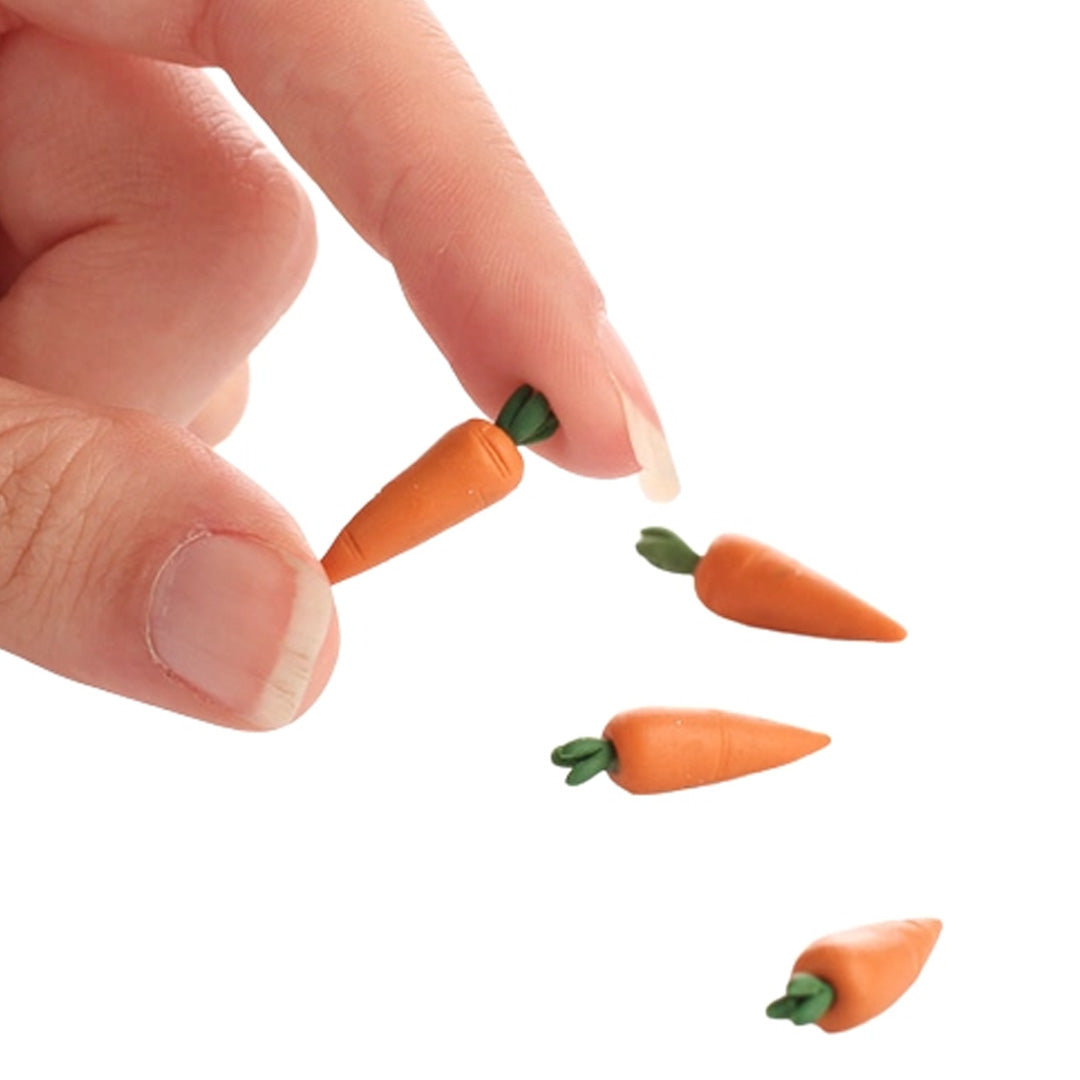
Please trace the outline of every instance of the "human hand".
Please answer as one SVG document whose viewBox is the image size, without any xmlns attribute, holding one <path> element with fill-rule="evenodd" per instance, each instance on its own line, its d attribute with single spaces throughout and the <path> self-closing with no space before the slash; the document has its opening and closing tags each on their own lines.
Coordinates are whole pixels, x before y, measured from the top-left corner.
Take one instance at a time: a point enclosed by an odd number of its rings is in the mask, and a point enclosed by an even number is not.
<svg viewBox="0 0 1080 1080">
<path fill-rule="evenodd" d="M 585 476 L 618 476 L 640 469 L 646 491 L 670 496 L 676 484 L 656 414 L 632 361 L 608 322 L 598 288 L 470 73 L 429 12 L 415 0 L 264 0 L 107 0 L 73 5 L 61 0 L 0 0 L 0 647 L 68 677 L 215 723 L 258 729 L 278 727 L 300 714 L 322 691 L 335 661 L 338 633 L 328 583 L 299 528 L 277 504 L 206 447 L 230 430 L 244 407 L 247 355 L 300 290 L 315 254 L 311 212 L 297 184 L 231 112 L 198 67 L 220 66 L 357 231 L 392 263 L 412 308 L 477 404 L 491 415 L 521 382 L 543 388 L 560 419 L 560 430 L 539 452 Z"/>
</svg>

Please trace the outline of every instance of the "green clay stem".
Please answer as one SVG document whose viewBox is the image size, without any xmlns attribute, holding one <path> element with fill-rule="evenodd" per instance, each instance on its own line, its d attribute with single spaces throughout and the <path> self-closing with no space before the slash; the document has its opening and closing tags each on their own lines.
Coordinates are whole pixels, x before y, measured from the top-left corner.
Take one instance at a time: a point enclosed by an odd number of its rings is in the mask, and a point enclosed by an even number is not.
<svg viewBox="0 0 1080 1080">
<path fill-rule="evenodd" d="M 566 779 L 567 785 L 576 786 L 585 782 L 601 772 L 612 769 L 617 761 L 614 746 L 609 740 L 596 738 L 579 738 L 558 747 L 552 752 L 551 759 L 554 764 L 570 769 Z"/>
<path fill-rule="evenodd" d="M 795 973 L 787 985 L 785 996 L 771 1003 L 766 1010 L 766 1016 L 775 1019 L 788 1019 L 799 1026 L 818 1021 L 831 1008 L 835 999 L 835 992 L 830 984 L 815 976 L 804 973 Z"/>
<path fill-rule="evenodd" d="M 496 425 L 506 432 L 517 446 L 522 446 L 541 441 L 552 436 L 558 428 L 558 421 L 545 397 L 525 384 L 509 398 L 495 421 Z"/>
<path fill-rule="evenodd" d="M 636 550 L 653 565 L 665 571 L 684 574 L 693 574 L 700 560 L 700 556 L 675 534 L 669 530 L 658 527 L 650 527 L 642 530 L 641 537 L 636 546 Z"/>
</svg>

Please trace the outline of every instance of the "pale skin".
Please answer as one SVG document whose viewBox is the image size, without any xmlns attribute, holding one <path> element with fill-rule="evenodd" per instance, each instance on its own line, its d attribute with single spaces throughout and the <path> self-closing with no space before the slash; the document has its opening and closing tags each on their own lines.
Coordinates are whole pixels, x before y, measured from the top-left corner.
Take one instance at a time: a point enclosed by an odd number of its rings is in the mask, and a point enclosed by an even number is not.
<svg viewBox="0 0 1080 1080">
<path fill-rule="evenodd" d="M 491 416 L 522 382 L 541 386 L 561 419 L 559 433 L 539 451 L 569 470 L 598 478 L 641 472 L 643 485 L 663 498 L 676 484 L 657 415 L 636 367 L 607 319 L 600 291 L 471 73 L 426 6 L 410 0 L 0 0 L 0 648 L 71 678 L 214 723 L 257 730 L 282 726 L 304 712 L 326 686 L 340 641 L 329 587 L 300 529 L 284 509 L 208 449 L 238 422 L 246 399 L 249 353 L 300 291 L 316 253 L 311 210 L 297 183 L 232 112 L 200 68 L 221 67 L 359 235 L 392 264 L 409 304 L 481 411 Z"/>
</svg>

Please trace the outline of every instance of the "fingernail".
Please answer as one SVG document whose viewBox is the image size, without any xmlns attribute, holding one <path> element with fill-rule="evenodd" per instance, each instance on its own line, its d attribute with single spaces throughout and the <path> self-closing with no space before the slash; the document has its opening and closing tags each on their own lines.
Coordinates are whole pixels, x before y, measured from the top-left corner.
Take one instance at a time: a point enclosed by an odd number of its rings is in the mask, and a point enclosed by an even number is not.
<svg viewBox="0 0 1080 1080">
<path fill-rule="evenodd" d="M 678 495 L 680 486 L 669 447 L 642 379 L 625 345 L 609 321 L 603 318 L 600 331 L 601 349 L 623 410 L 631 448 L 640 467 L 639 480 L 642 491 L 648 499 L 658 502 L 670 501 Z"/>
<path fill-rule="evenodd" d="M 155 659 L 169 674 L 258 728 L 271 729 L 285 725 L 296 716 L 330 625 L 333 605 L 328 580 L 314 568 L 261 542 L 230 534 L 202 534 L 181 544 L 168 558 L 154 582 L 147 626 L 148 643 Z"/>
</svg>

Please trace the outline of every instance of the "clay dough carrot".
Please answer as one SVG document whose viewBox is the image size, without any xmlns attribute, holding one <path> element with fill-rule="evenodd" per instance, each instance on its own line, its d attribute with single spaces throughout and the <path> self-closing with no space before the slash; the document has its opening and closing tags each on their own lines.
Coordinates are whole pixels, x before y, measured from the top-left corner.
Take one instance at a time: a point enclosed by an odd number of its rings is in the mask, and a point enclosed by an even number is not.
<svg viewBox="0 0 1080 1080">
<path fill-rule="evenodd" d="M 517 447 L 546 439 L 555 433 L 559 424 L 544 396 L 526 385 L 512 395 L 494 423 L 479 419 L 470 420 L 450 430 L 406 470 L 393 479 L 360 510 L 343 529 L 323 557 L 322 564 L 332 584 L 362 572 L 425 541 L 505 497 L 521 482 L 524 464 Z"/>
<path fill-rule="evenodd" d="M 888 642 L 901 641 L 907 635 L 903 627 L 865 602 L 786 555 L 752 539 L 737 535 L 724 535 L 715 540 L 702 557 L 695 553 L 677 535 L 663 528 L 645 528 L 635 549 L 654 565 L 670 572 L 692 574 L 697 595 L 704 605 L 720 616 L 752 626 L 826 638 L 870 640 Z"/>
<path fill-rule="evenodd" d="M 577 786 L 605 769 L 615 783 L 634 794 L 651 794 L 716 783 L 786 764 L 820 749 L 830 742 L 829 736 L 754 717 L 707 709 L 643 708 L 620 713 L 606 725 L 602 738 L 579 738 L 557 748 L 552 754 L 553 763 L 570 769 L 565 782 Z"/>
<path fill-rule="evenodd" d="M 938 938 L 943 923 L 933 917 L 874 924 L 832 934 L 812 943 L 795 962 L 785 996 L 769 1005 L 766 1012 L 770 1018 L 791 1020 L 798 1025 L 813 1023 L 830 1033 L 847 1030 L 875 1017 L 901 997 L 917 978 Z"/>
</svg>

